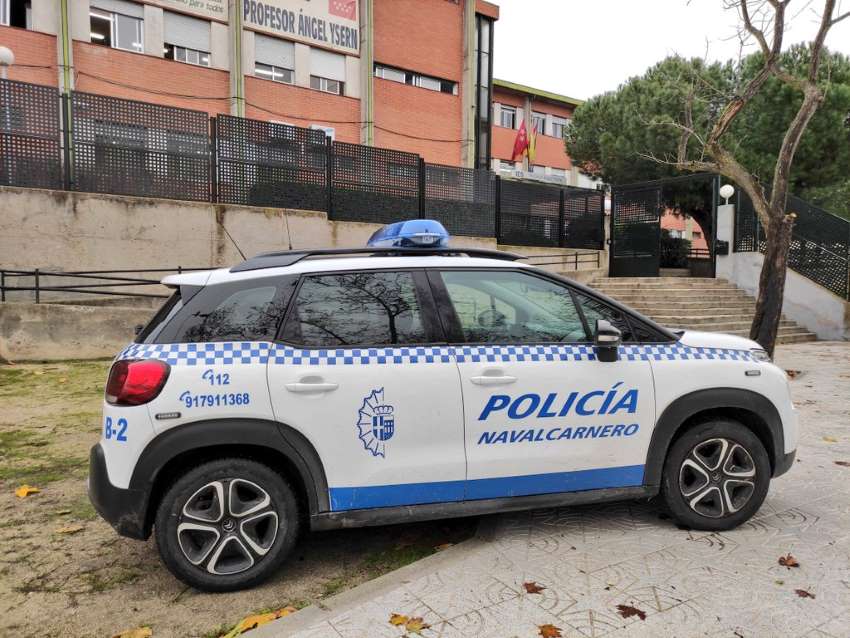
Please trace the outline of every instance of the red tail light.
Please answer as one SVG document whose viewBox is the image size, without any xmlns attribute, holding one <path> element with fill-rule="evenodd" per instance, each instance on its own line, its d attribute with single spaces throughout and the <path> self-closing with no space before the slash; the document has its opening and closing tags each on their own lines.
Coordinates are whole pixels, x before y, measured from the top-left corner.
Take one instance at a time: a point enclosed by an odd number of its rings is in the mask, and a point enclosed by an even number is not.
<svg viewBox="0 0 850 638">
<path fill-rule="evenodd" d="M 114 363 L 110 371 L 105 393 L 107 402 L 114 405 L 139 405 L 144 404 L 156 398 L 162 389 L 169 375 L 170 369 L 168 364 L 158 360 L 121 360 Z"/>
</svg>

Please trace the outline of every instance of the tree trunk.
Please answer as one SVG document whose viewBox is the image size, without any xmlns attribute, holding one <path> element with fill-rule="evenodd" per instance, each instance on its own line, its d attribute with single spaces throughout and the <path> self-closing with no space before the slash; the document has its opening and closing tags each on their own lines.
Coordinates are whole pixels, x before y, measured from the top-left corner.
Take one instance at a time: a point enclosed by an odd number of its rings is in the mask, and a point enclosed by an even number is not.
<svg viewBox="0 0 850 638">
<path fill-rule="evenodd" d="M 777 338 L 782 309 L 786 277 L 788 253 L 790 247 L 794 216 L 783 215 L 772 223 L 766 233 L 767 245 L 760 277 L 758 296 L 755 313 L 749 337 L 759 343 L 772 357 Z"/>
</svg>

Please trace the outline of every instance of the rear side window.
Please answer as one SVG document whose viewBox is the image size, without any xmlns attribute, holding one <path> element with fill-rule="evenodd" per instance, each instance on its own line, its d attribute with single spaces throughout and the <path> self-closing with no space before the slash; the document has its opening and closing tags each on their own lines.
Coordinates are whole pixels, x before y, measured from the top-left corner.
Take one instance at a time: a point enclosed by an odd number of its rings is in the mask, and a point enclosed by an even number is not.
<svg viewBox="0 0 850 638">
<path fill-rule="evenodd" d="M 157 312 L 141 332 L 137 336 L 136 343 L 156 343 L 158 337 L 161 332 L 174 316 L 179 312 L 183 305 L 180 291 L 179 289 L 174 292 Z"/>
<path fill-rule="evenodd" d="M 402 344 L 423 344 L 429 342 L 420 301 L 412 273 L 408 272 L 362 272 L 306 277 L 301 285 L 282 334 L 282 341 L 308 347 L 372 346 Z"/>
<path fill-rule="evenodd" d="M 158 342 L 185 343 L 227 341 L 273 341 L 286 309 L 286 305 L 297 282 L 297 277 L 267 278 L 207 286 L 190 299 L 162 333 Z"/>
</svg>

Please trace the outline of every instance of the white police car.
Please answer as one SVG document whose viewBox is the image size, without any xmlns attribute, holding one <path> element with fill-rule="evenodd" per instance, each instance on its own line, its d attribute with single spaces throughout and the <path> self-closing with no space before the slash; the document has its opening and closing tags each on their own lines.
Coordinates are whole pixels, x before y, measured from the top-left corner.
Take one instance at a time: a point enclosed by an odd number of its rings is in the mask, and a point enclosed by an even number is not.
<svg viewBox="0 0 850 638">
<path fill-rule="evenodd" d="M 770 479 L 790 469 L 796 449 L 797 421 L 785 375 L 754 342 L 729 335 L 671 331 L 584 286 L 523 264 L 518 256 L 492 251 L 448 248 L 446 231 L 433 220 L 414 220 L 383 228 L 364 249 L 291 251 L 264 254 L 227 269 L 171 276 L 163 280 L 175 293 L 112 366 L 106 391 L 102 440 L 91 451 L 90 496 L 99 513 L 123 535 L 144 540 L 154 529 L 161 557 L 176 577 L 200 589 L 222 591 L 252 586 L 272 574 L 287 556 L 303 526 L 320 530 L 619 499 L 648 498 L 660 492 L 673 516 L 685 526 L 710 530 L 729 529 L 748 519 L 763 503 Z"/>
</svg>

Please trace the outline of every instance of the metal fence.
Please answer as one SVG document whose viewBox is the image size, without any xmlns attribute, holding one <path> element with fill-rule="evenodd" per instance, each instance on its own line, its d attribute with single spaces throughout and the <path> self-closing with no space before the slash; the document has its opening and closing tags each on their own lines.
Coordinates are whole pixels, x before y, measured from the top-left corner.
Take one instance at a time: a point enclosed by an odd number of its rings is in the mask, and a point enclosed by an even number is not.
<svg viewBox="0 0 850 638">
<path fill-rule="evenodd" d="M 59 103 L 59 94 L 56 88 L 3 79 L 0 83 L 0 184 L 7 185 L 58 189 L 62 187 Z"/>
<path fill-rule="evenodd" d="M 40 187 L 100 193 L 323 211 L 333 220 L 383 223 L 419 217 L 437 218 L 454 235 L 493 237 L 506 244 L 603 250 L 604 240 L 604 196 L 601 191 L 503 179 L 491 171 L 427 163 L 417 154 L 343 142 L 331 142 L 322 131 L 223 115 L 211 118 L 205 112 L 81 92 L 60 95 L 55 88 L 0 79 L 0 185 Z"/>
<path fill-rule="evenodd" d="M 832 214 L 795 196 L 789 196 L 786 210 L 796 214 L 788 260 L 790 268 L 845 299 L 850 299 L 850 221 Z M 739 188 L 737 201 L 733 248 L 734 252 L 766 251 L 766 236 L 750 200 Z"/>
</svg>

